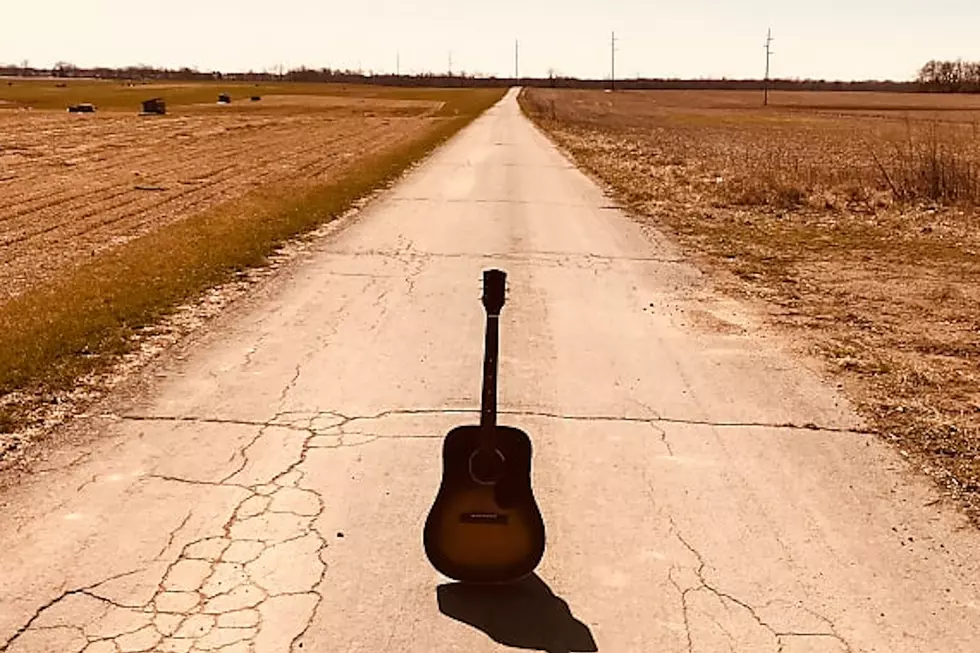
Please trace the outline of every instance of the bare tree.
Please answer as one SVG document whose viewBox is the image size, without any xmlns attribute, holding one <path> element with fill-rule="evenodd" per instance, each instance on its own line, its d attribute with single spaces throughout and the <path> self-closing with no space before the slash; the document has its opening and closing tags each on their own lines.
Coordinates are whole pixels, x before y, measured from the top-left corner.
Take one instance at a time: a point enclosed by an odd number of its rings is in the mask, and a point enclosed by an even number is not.
<svg viewBox="0 0 980 653">
<path fill-rule="evenodd" d="M 963 71 L 965 86 L 972 92 L 980 91 L 980 62 L 965 62 Z"/>
<path fill-rule="evenodd" d="M 70 62 L 64 61 L 59 61 L 55 63 L 52 72 L 55 77 L 65 77 L 70 76 L 73 71 L 77 70 L 77 66 L 76 66 Z"/>
<path fill-rule="evenodd" d="M 940 62 L 934 60 L 930 60 L 918 71 L 917 80 L 920 83 L 930 85 L 936 85 L 940 83 L 939 72 Z"/>
</svg>

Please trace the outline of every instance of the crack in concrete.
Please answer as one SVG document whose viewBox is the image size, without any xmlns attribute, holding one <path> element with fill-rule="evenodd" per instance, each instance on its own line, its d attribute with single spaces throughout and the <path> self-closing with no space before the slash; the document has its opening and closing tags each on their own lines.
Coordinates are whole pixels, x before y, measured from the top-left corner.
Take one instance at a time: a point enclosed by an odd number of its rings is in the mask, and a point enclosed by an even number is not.
<svg viewBox="0 0 980 653">
<path fill-rule="evenodd" d="M 737 638 L 732 633 L 721 621 L 711 614 L 707 614 L 708 619 L 724 634 L 728 641 L 727 643 L 729 651 L 732 653 L 736 653 L 733 644 L 738 642 Z"/>
<path fill-rule="evenodd" d="M 174 529 L 170 533 L 166 544 L 156 556 L 158 560 L 168 551 L 173 544 L 173 542 L 179 532 L 184 528 L 191 518 L 193 511 L 189 510 L 179 525 Z"/>
<path fill-rule="evenodd" d="M 92 477 L 81 484 L 76 488 L 76 494 L 81 492 L 83 489 L 97 481 L 99 474 L 93 474 Z"/>
<path fill-rule="evenodd" d="M 391 289 L 386 287 L 382 289 L 372 303 L 372 308 L 376 309 L 378 313 L 372 324 L 366 328 L 370 331 L 377 331 L 388 313 L 388 305 L 386 301 Z M 372 283 L 377 282 L 375 278 Z"/>
<path fill-rule="evenodd" d="M 188 416 L 153 416 L 131 415 L 124 415 L 119 418 L 126 421 L 169 422 L 184 422 L 223 425 L 250 426 L 254 427 L 279 426 L 279 424 L 247 420 L 218 418 L 204 418 Z"/>
<path fill-rule="evenodd" d="M 382 274 L 372 273 L 360 273 L 333 271 L 327 271 L 323 274 L 330 276 L 356 278 L 365 278 L 370 280 L 389 279 L 400 279 L 401 275 Z"/>
<path fill-rule="evenodd" d="M 91 458 L 92 454 L 91 452 L 85 452 L 80 454 L 65 464 L 52 467 L 39 468 L 34 472 L 37 474 L 41 474 L 66 470 L 77 466 Z"/>
<path fill-rule="evenodd" d="M 44 612 L 66 598 L 75 595 L 84 593 L 86 589 L 82 588 L 64 592 L 60 595 L 52 599 L 47 603 L 38 608 L 25 624 L 15 631 L 13 635 L 0 646 L 0 653 L 4 653 L 26 632 L 30 629 L 35 621 L 40 618 Z"/>
<path fill-rule="evenodd" d="M 0 653 L 4 653 L 32 627 L 34 623 L 43 616 L 44 612 L 71 596 L 85 595 L 110 605 L 119 605 L 109 599 L 93 593 L 100 586 L 112 581 L 144 571 L 142 568 L 116 574 L 98 582 L 87 586 L 70 590 L 63 590 L 60 594 L 37 609 L 23 625 L 15 631 L 13 635 L 0 645 Z M 59 625 L 58 628 L 76 628 L 81 629 L 81 627 Z M 118 606 L 125 608 L 126 606 Z"/>
<path fill-rule="evenodd" d="M 316 599 L 309 620 L 298 635 L 285 634 L 282 644 L 292 646 L 305 634 L 322 599 L 320 592 L 328 569 L 321 555 L 329 544 L 314 525 L 326 507 L 320 494 L 301 485 L 306 473 L 297 468 L 304 462 L 315 432 L 312 428 L 299 458 L 269 483 L 248 486 L 201 482 L 207 486 L 238 487 L 248 492 L 236 505 L 217 536 L 203 537 L 187 543 L 163 571 L 151 597 L 144 604 L 128 605 L 99 594 L 98 589 L 108 581 L 145 570 L 127 572 L 87 587 L 65 591 L 42 606 L 0 649 L 3 653 L 26 632 L 45 627 L 36 623 L 46 612 L 71 596 L 84 595 L 107 604 L 110 612 L 100 618 L 132 619 L 134 623 L 128 630 L 105 637 L 89 637 L 81 626 L 65 625 L 64 629 L 80 631 L 88 646 L 105 641 L 118 650 L 210 650 L 240 643 L 253 650 L 255 639 L 265 628 L 264 607 L 272 598 L 309 597 Z M 170 535 L 161 555 L 170 548 L 177 533 L 189 522 L 190 513 Z M 278 564 L 274 555 L 286 556 L 289 566 Z M 180 482 L 197 482 L 165 477 Z"/>
<path fill-rule="evenodd" d="M 658 434 L 661 442 L 666 449 L 670 457 L 674 457 L 674 453 L 673 448 L 667 438 L 667 434 L 665 429 L 661 428 L 654 422 L 649 422 L 649 426 Z"/>
<path fill-rule="evenodd" d="M 644 423 L 655 424 L 659 423 L 734 429 L 751 428 L 778 429 L 826 432 L 865 435 L 875 435 L 876 431 L 848 428 L 821 426 L 813 423 L 797 424 L 790 422 L 777 423 L 761 422 L 740 422 L 734 421 L 728 422 L 667 417 L 662 416 L 648 417 L 585 415 L 565 415 L 554 413 L 535 411 L 503 410 L 498 414 L 507 415 L 542 417 L 573 421 L 602 421 Z"/>
<path fill-rule="evenodd" d="M 810 632 L 777 632 L 776 635 L 779 641 L 777 653 L 783 653 L 785 646 L 785 639 L 790 638 L 827 638 L 835 640 L 843 646 L 848 653 L 853 653 L 849 644 L 839 635 L 835 632 L 830 633 Z"/>
<path fill-rule="evenodd" d="M 668 570 L 668 580 L 673 585 L 680 595 L 682 607 L 682 613 L 685 629 L 688 653 L 693 653 L 693 639 L 691 631 L 689 608 L 687 600 L 687 596 L 690 590 L 681 588 L 680 584 L 674 579 L 673 574 L 678 568 L 676 565 L 672 565 Z"/>
<path fill-rule="evenodd" d="M 244 367 L 250 366 L 253 362 L 254 356 L 258 353 L 260 348 L 270 333 L 267 331 L 262 331 L 250 349 L 246 351 Z"/>
<path fill-rule="evenodd" d="M 416 285 L 416 280 L 425 269 L 428 257 L 417 257 L 409 263 L 413 266 L 406 275 L 404 279 L 407 285 L 406 296 L 410 298 L 414 296 Z"/>
<path fill-rule="evenodd" d="M 848 653 L 853 653 L 851 646 L 837 631 L 832 621 L 808 608 L 803 607 L 802 609 L 826 624 L 830 632 L 817 632 L 780 630 L 762 618 L 757 609 L 746 602 L 716 587 L 705 578 L 706 563 L 701 553 L 679 532 L 673 517 L 669 517 L 671 531 L 677 539 L 695 558 L 698 564 L 694 571 L 698 584 L 692 587 L 683 588 L 673 577 L 673 572 L 678 568 L 673 564 L 668 572 L 668 579 L 681 595 L 682 609 L 688 637 L 688 652 L 693 650 L 693 641 L 690 626 L 688 595 L 695 592 L 707 591 L 717 597 L 724 605 L 726 601 L 737 606 L 747 612 L 757 624 L 773 636 L 777 653 L 782 653 L 786 638 L 822 637 L 836 639 Z M 732 635 L 712 617 L 708 615 L 730 639 Z M 777 601 L 769 601 L 764 607 L 771 605 Z"/>
<path fill-rule="evenodd" d="M 319 577 L 311 588 L 315 601 L 312 611 L 303 628 L 290 641 L 288 650 L 293 651 L 305 635 L 315 619 L 323 600 L 323 593 L 321 589 L 325 581 L 328 566 L 322 555 L 328 546 L 326 538 L 315 526 L 315 521 L 324 511 L 326 507 L 322 496 L 313 490 L 304 489 L 316 498 L 317 508 L 314 516 L 310 518 L 309 527 L 307 533 L 313 533 L 319 542 L 315 555 L 316 559 L 320 564 L 320 572 Z M 318 436 L 318 431 L 314 429 L 314 423 L 317 417 L 324 415 L 341 419 L 341 426 L 352 421 L 344 416 L 334 413 L 318 413 L 310 417 L 305 429 L 309 434 L 304 440 L 297 460 L 284 471 L 272 479 L 272 483 L 276 484 L 283 483 L 292 474 L 297 475 L 292 485 L 298 489 L 302 489 L 302 484 L 306 473 L 299 469 L 306 461 L 314 438 Z M 286 544 L 287 540 L 273 546 L 279 546 Z M 267 509 L 272 510 L 272 501 Z"/>
<path fill-rule="evenodd" d="M 248 454 L 249 449 L 255 445 L 271 427 L 270 425 L 262 425 L 255 436 L 243 447 L 239 448 L 234 454 L 242 459 L 238 468 L 226 475 L 218 484 L 225 484 L 244 470 L 247 466 L 250 460 Z"/>
<path fill-rule="evenodd" d="M 413 260 L 435 258 L 477 260 L 506 260 L 518 262 L 534 261 L 539 262 L 548 262 L 560 265 L 578 262 L 586 263 L 585 267 L 589 267 L 596 263 L 612 264 L 617 262 L 675 264 L 679 265 L 687 263 L 683 258 L 675 257 L 640 256 L 620 256 L 604 255 L 585 252 L 541 251 L 530 250 L 525 252 L 437 252 L 411 249 L 409 250 L 364 250 L 356 252 L 332 251 L 328 254 L 332 256 L 355 258 L 367 258 L 372 257 L 391 258 L 407 264 Z M 374 279 L 384 275 L 358 275 L 350 274 L 349 276 L 367 276 Z"/>
<path fill-rule="evenodd" d="M 168 475 L 151 473 L 144 476 L 144 478 L 184 484 L 226 488 L 237 488 L 245 490 L 250 490 L 248 486 L 228 482 L 212 481 L 197 479 L 191 479 Z"/>
<path fill-rule="evenodd" d="M 564 421 L 615 422 L 649 424 L 672 424 L 731 429 L 747 429 L 752 428 L 805 431 L 860 435 L 877 435 L 878 431 L 856 428 L 823 426 L 812 423 L 797 424 L 790 422 L 712 421 L 660 416 L 598 415 L 584 415 L 564 414 L 546 411 L 522 410 L 505 410 L 498 410 L 498 415 L 545 418 Z M 305 431 L 310 429 L 269 421 L 265 422 L 209 417 L 153 415 L 123 415 L 120 419 L 132 421 L 172 421 L 264 427 L 275 426 Z M 377 421 L 392 416 L 431 415 L 455 415 L 478 414 L 480 410 L 447 408 L 437 409 L 420 408 L 416 409 L 389 409 L 370 415 L 348 416 L 334 412 L 323 412 L 319 415 L 335 416 L 343 420 L 342 426 L 355 421 Z"/>
<path fill-rule="evenodd" d="M 295 367 L 294 375 L 281 392 L 279 399 L 279 407 L 281 409 L 289 394 L 295 387 L 301 375 L 301 364 L 297 363 Z"/>
</svg>

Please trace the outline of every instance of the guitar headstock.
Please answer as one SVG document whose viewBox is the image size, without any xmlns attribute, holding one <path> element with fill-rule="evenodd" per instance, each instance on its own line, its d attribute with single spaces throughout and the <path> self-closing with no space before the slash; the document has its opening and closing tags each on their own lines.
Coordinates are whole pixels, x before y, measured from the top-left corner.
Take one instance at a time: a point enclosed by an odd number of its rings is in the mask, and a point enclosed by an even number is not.
<svg viewBox="0 0 980 653">
<path fill-rule="evenodd" d="M 483 271 L 483 291 L 482 302 L 488 315 L 498 317 L 505 302 L 506 271 L 493 269 Z"/>
</svg>

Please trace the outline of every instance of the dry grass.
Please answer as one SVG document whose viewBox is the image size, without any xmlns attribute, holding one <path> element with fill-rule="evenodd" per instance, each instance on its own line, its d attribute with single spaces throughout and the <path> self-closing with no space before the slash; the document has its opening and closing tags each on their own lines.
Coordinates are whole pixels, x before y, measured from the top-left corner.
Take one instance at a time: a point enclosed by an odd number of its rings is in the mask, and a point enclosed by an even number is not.
<svg viewBox="0 0 980 653">
<path fill-rule="evenodd" d="M 763 299 L 774 321 L 823 358 L 856 404 L 885 437 L 928 472 L 980 522 L 980 236 L 977 205 L 980 145 L 971 108 L 980 108 L 979 99 L 872 94 L 775 93 L 773 106 L 763 110 L 756 94 L 649 92 L 605 93 L 534 90 L 521 96 L 522 107 L 585 167 L 609 184 L 635 211 L 672 235 L 731 292 Z"/>
<path fill-rule="evenodd" d="M 407 138 L 388 140 L 384 146 L 358 151 L 358 158 L 322 177 L 296 177 L 263 186 L 240 197 L 179 219 L 107 250 L 67 272 L 35 286 L 0 305 L 0 433 L 23 426 L 35 417 L 46 399 L 72 385 L 81 375 L 107 368 L 133 346 L 134 335 L 210 287 L 227 280 L 244 268 L 260 265 L 283 242 L 336 217 L 375 188 L 391 180 L 502 97 L 504 90 L 475 90 L 456 95 L 450 105 L 453 117 L 431 118 L 426 128 L 410 131 Z M 71 240 L 65 240 L 62 247 L 72 248 Z"/>
<path fill-rule="evenodd" d="M 773 105 L 766 109 L 758 105 L 758 94 L 735 92 L 652 91 L 611 94 L 537 90 L 524 96 L 525 107 L 537 118 L 572 130 L 601 125 L 603 134 L 612 135 L 641 157 L 632 156 L 634 164 L 655 166 L 655 173 L 672 175 L 669 191 L 711 197 L 721 202 L 787 208 L 809 205 L 818 208 L 880 209 L 896 201 L 974 203 L 980 183 L 980 100 L 972 97 L 858 93 L 773 93 Z M 935 112 L 926 112 L 928 98 L 934 102 Z M 889 109 L 888 101 L 902 102 Z"/>
</svg>

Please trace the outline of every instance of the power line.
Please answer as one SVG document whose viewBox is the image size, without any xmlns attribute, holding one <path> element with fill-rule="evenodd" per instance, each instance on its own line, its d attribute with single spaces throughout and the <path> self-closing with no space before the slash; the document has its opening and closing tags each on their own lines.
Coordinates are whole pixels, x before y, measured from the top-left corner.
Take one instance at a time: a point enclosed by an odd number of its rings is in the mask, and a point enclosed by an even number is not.
<svg viewBox="0 0 980 653">
<path fill-rule="evenodd" d="M 770 27 L 767 33 L 767 38 L 765 46 L 766 54 L 766 65 L 764 85 L 764 105 L 768 107 L 769 91 L 770 61 L 771 54 L 773 54 L 770 47 L 773 40 L 771 33 L 771 29 Z"/>
</svg>

